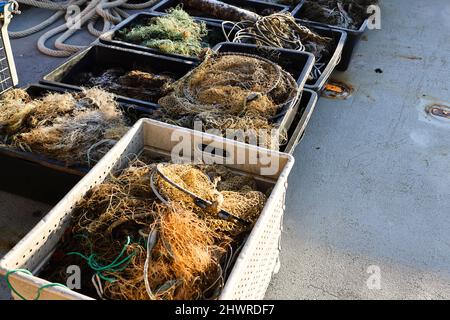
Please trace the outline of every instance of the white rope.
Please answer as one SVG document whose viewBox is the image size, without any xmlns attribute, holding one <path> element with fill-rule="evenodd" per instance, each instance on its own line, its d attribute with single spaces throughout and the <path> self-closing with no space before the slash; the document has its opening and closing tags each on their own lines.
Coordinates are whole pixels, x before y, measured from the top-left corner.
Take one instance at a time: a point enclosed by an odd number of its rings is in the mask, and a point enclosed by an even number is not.
<svg viewBox="0 0 450 320">
<path fill-rule="evenodd" d="M 94 274 L 92 278 L 91 277 L 91 281 L 93 285 L 96 290 L 99 297 L 103 300 L 105 300 L 104 296 L 104 292 L 102 284 L 100 279 L 98 275 L 99 274 Z"/>
<path fill-rule="evenodd" d="M 45 32 L 38 40 L 37 44 L 39 51 L 47 55 L 59 57 L 66 57 L 86 48 L 86 46 L 67 44 L 68 39 L 74 35 L 80 28 L 86 25 L 89 33 L 97 37 L 111 29 L 130 15 L 124 9 L 138 10 L 148 8 L 160 0 L 150 0 L 146 2 L 134 4 L 126 2 L 129 0 L 116 0 L 112 1 L 106 0 L 69 0 L 65 2 L 55 2 L 47 0 L 17 0 L 19 4 L 23 4 L 36 7 L 55 11 L 50 17 L 33 27 L 20 31 L 9 32 L 10 38 L 19 38 L 28 36 L 43 30 L 57 21 L 62 17 L 66 15 L 66 22 Z M 70 17 L 73 23 L 69 25 L 66 14 L 68 9 L 76 6 L 83 8 L 78 15 Z M 58 35 L 54 43 L 54 48 L 50 48 L 46 44 L 49 39 Z M 102 24 L 101 30 L 96 28 L 98 23 Z"/>
<path fill-rule="evenodd" d="M 156 225 L 150 232 L 148 236 L 147 243 L 147 252 L 146 259 L 144 265 L 144 281 L 147 293 L 150 299 L 151 300 L 155 300 L 155 296 L 152 291 L 150 285 L 148 277 L 148 271 L 149 265 L 151 258 L 151 252 L 155 246 L 158 238 L 158 231 Z"/>
</svg>

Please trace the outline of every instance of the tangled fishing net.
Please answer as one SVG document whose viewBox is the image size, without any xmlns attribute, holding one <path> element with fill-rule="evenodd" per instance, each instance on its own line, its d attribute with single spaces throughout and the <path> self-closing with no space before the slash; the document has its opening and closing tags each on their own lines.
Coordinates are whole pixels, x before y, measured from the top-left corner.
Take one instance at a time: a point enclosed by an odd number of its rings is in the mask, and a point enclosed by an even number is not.
<svg viewBox="0 0 450 320">
<path fill-rule="evenodd" d="M 290 13 L 286 13 L 282 12 L 260 17 L 255 21 L 243 21 L 238 23 L 227 21 L 223 22 L 223 31 L 228 41 L 239 43 L 252 43 L 260 46 L 264 46 L 310 52 L 315 56 L 316 61 L 312 75 L 313 80 L 319 78 L 323 69 L 326 65 L 325 60 L 330 53 L 330 47 L 332 39 L 320 36 L 306 27 L 299 24 Z M 228 25 L 232 28 L 227 29 Z"/>
<path fill-rule="evenodd" d="M 86 87 L 98 87 L 112 93 L 136 99 L 138 99 L 155 103 L 162 97 L 169 93 L 171 84 L 176 80 L 171 74 L 159 74 L 137 70 L 127 71 L 117 68 L 112 69 L 108 69 L 99 74 L 92 72 L 82 73 L 77 79 L 76 84 Z"/>
<path fill-rule="evenodd" d="M 147 164 L 135 159 L 127 168 L 110 177 L 101 184 L 93 188 L 74 208 L 72 228 L 66 233 L 52 258 L 49 266 L 43 273 L 48 280 L 65 281 L 67 263 L 81 265 L 84 274 L 92 275 L 82 286 L 84 294 L 96 294 L 105 299 L 157 300 L 218 298 L 236 251 L 242 245 L 242 236 L 250 230 L 263 208 L 266 199 L 263 193 L 256 190 L 256 182 L 252 177 L 237 175 L 225 167 L 217 165 L 164 164 L 164 174 L 190 191 L 211 199 L 219 194 L 223 198 L 220 206 L 246 218 L 250 224 L 244 226 L 223 220 L 221 224 L 213 211 L 193 205 L 192 199 L 186 194 L 174 189 L 172 184 L 157 178 L 156 195 L 150 183 L 157 163 Z M 167 201 L 159 201 L 161 193 L 167 197 Z"/>
<path fill-rule="evenodd" d="M 236 217 L 245 221 L 249 221 L 254 222 L 261 211 L 265 202 L 265 196 L 260 192 L 254 190 L 256 186 L 252 180 L 248 186 L 248 179 L 242 179 L 242 176 L 227 176 L 226 172 L 221 175 L 218 171 L 217 166 L 202 166 L 173 164 L 169 166 L 161 168 L 162 173 L 168 180 L 158 176 L 156 184 L 164 197 L 172 202 L 179 201 L 183 203 L 183 206 L 197 213 L 207 221 L 208 225 L 216 231 L 235 237 L 245 230 L 245 224 L 241 224 L 231 221 L 225 221 L 219 217 L 219 213 L 222 209 L 232 214 Z M 209 201 L 210 205 L 206 209 L 198 206 L 195 199 L 182 189 L 187 190 L 203 200 Z M 173 183 L 177 184 L 180 188 L 175 187 Z M 218 185 L 220 181 L 220 188 Z"/>
<path fill-rule="evenodd" d="M 350 29 L 359 29 L 362 24 L 368 15 L 367 8 L 371 5 L 377 4 L 379 0 L 320 0 L 308 1 L 308 0 L 303 4 L 299 18 L 337 26 Z"/>
<path fill-rule="evenodd" d="M 234 130 L 267 132 L 277 127 L 274 118 L 298 98 L 298 91 L 296 83 L 292 76 L 277 65 L 265 59 L 245 54 L 231 53 L 233 54 L 214 54 L 207 56 L 199 66 L 172 85 L 173 91 L 168 95 L 158 100 L 162 110 L 172 121 L 182 126 L 193 127 L 195 121 L 201 121 L 203 128 L 207 130 L 212 129 L 219 130 L 218 134 L 227 135 L 227 130 Z M 260 145 L 277 148 L 280 141 L 274 144 L 273 137 L 265 137 L 266 141 L 260 141 Z M 282 133 L 281 141 L 285 139 Z"/>
<path fill-rule="evenodd" d="M 157 49 L 164 53 L 179 54 L 189 56 L 197 56 L 202 50 L 202 38 L 207 35 L 207 29 L 204 22 L 196 22 L 184 11 L 178 7 L 170 10 L 166 16 L 150 18 L 142 25 L 133 26 L 119 31 L 116 37 L 117 39 L 145 46 L 151 48 Z"/>
<path fill-rule="evenodd" d="M 98 161 L 128 129 L 124 116 L 118 107 L 113 95 L 97 88 L 93 88 L 79 93 L 50 93 L 40 99 L 32 99 L 28 93 L 21 89 L 10 90 L 0 97 L 0 135 L 4 144 L 15 147 L 21 150 L 39 154 L 64 162 L 67 166 L 83 164 L 91 165 L 91 161 Z"/>
</svg>

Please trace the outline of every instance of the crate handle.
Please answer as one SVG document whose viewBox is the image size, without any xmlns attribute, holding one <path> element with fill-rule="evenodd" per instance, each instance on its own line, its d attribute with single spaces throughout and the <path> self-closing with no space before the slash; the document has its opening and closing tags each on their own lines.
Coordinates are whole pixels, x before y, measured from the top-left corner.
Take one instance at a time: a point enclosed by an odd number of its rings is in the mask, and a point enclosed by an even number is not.
<svg viewBox="0 0 450 320">
<path fill-rule="evenodd" d="M 206 144 L 202 143 L 197 145 L 198 150 L 202 152 L 203 153 L 208 154 L 212 156 L 219 157 L 224 158 L 222 159 L 230 158 L 230 153 L 227 151 L 221 148 L 216 147 Z"/>
</svg>

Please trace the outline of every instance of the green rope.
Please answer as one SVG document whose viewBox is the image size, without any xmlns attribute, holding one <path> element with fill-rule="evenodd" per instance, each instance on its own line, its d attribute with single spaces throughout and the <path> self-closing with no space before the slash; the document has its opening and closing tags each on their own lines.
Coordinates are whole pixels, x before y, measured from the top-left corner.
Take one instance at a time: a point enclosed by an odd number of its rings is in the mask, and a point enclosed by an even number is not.
<svg viewBox="0 0 450 320">
<path fill-rule="evenodd" d="M 123 271 L 126 267 L 133 256 L 136 255 L 136 251 L 122 259 L 122 257 L 125 253 L 128 246 L 130 245 L 131 241 L 130 237 L 128 235 L 127 241 L 120 253 L 112 262 L 107 265 L 102 265 L 95 259 L 96 255 L 95 253 L 92 253 L 88 256 L 83 255 L 82 253 L 76 252 L 70 252 L 66 255 L 73 255 L 78 256 L 87 261 L 89 267 L 102 279 L 109 282 L 114 282 L 116 279 L 108 278 L 101 273 L 107 271 L 112 272 L 116 272 Z"/>
<path fill-rule="evenodd" d="M 103 275 L 102 272 L 108 271 L 113 272 L 118 272 L 122 271 L 127 267 L 128 263 L 135 254 L 136 256 L 136 251 L 122 259 L 122 258 L 126 251 L 128 245 L 130 245 L 131 241 L 130 237 L 127 237 L 127 241 L 120 253 L 110 264 L 102 266 L 95 258 L 96 255 L 93 252 L 90 256 L 86 256 L 81 253 L 77 252 L 70 252 L 66 255 L 73 255 L 78 256 L 87 261 L 90 268 L 102 279 L 109 282 L 113 282 L 117 279 L 110 278 Z M 20 272 L 30 275 L 33 275 L 29 270 L 25 269 L 13 269 L 15 270 L 8 271 L 5 275 L 5 280 L 10 290 L 23 300 L 28 300 L 24 296 L 19 293 L 10 282 L 9 277 L 10 275 L 15 273 Z M 65 285 L 58 283 L 50 283 L 39 287 L 36 296 L 33 300 L 39 300 L 41 294 L 44 289 L 52 287 L 62 287 L 68 289 Z M 92 245 L 90 250 L 92 251 Z"/>
<path fill-rule="evenodd" d="M 9 279 L 10 275 L 15 273 L 20 272 L 30 275 L 32 275 L 32 274 L 29 270 L 23 269 L 15 269 L 7 272 L 5 276 L 5 280 L 10 290 L 23 300 L 29 300 L 22 295 L 14 288 Z M 50 283 L 45 285 L 44 285 L 39 288 L 35 297 L 33 300 L 39 300 L 40 297 L 43 290 L 50 287 L 62 287 L 68 289 L 65 285 L 58 283 Z"/>
</svg>

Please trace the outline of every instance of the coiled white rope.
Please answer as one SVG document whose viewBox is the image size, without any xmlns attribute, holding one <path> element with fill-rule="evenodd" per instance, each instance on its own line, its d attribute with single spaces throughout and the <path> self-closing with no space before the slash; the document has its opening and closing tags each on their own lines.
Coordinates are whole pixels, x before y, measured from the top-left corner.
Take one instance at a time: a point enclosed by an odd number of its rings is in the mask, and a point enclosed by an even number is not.
<svg viewBox="0 0 450 320">
<path fill-rule="evenodd" d="M 141 3 L 126 3 L 130 0 L 70 0 L 63 2 L 55 2 L 48 0 L 17 0 L 17 3 L 55 11 L 50 17 L 33 27 L 20 31 L 9 32 L 10 38 L 22 38 L 38 32 L 46 28 L 65 16 L 66 22 L 61 25 L 51 29 L 46 32 L 38 39 L 37 46 L 39 51 L 47 55 L 58 57 L 66 57 L 87 47 L 85 46 L 67 44 L 66 41 L 81 28 L 86 25 L 89 33 L 97 37 L 109 30 L 130 15 L 124 10 L 138 10 L 148 8 L 160 0 L 151 0 Z M 78 14 L 68 17 L 67 12 L 76 7 L 80 8 L 85 7 Z M 59 35 L 54 44 L 54 48 L 47 47 L 46 42 L 55 35 Z M 101 31 L 94 26 L 101 20 L 103 25 Z"/>
</svg>

